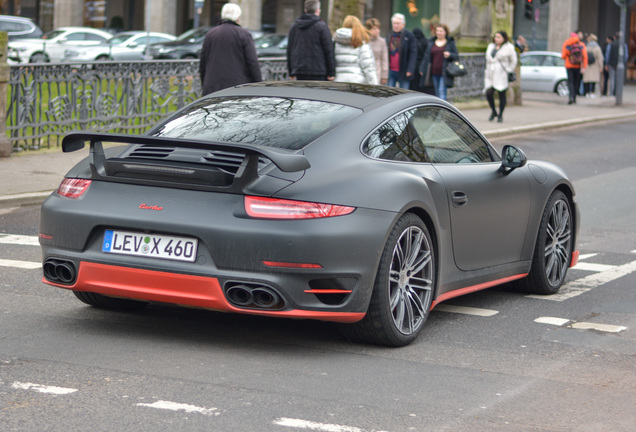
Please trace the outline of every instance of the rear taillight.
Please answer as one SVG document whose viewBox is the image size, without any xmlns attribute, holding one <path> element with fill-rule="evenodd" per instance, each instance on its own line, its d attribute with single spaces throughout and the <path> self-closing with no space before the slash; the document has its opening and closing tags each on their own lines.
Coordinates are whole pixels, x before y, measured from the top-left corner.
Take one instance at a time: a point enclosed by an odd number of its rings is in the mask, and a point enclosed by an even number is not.
<svg viewBox="0 0 636 432">
<path fill-rule="evenodd" d="M 62 182 L 57 191 L 59 195 L 69 198 L 74 199 L 78 198 L 87 190 L 91 183 L 91 180 L 70 178 L 65 178 Z"/>
<path fill-rule="evenodd" d="M 245 196 L 245 209 L 248 215 L 255 218 L 274 219 L 306 219 L 332 217 L 346 215 L 351 213 L 356 209 L 352 207 L 318 203 L 251 196 Z"/>
</svg>

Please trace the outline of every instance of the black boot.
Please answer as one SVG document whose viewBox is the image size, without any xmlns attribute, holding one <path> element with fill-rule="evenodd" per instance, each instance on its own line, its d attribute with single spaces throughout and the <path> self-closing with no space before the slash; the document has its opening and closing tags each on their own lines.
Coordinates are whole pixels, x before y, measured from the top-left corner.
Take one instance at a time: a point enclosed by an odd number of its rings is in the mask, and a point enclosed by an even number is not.
<svg viewBox="0 0 636 432">
<path fill-rule="evenodd" d="M 497 116 L 497 113 L 493 111 L 490 116 L 489 119 L 489 121 L 493 121 Z"/>
<path fill-rule="evenodd" d="M 499 114 L 497 121 L 500 123 L 503 122 L 503 118 L 502 114 Z"/>
</svg>

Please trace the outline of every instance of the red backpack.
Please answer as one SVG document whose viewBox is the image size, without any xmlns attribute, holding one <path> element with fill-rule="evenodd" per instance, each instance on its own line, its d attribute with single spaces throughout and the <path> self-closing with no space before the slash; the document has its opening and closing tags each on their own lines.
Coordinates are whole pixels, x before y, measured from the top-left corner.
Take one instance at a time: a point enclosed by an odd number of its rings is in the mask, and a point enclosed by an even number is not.
<svg viewBox="0 0 636 432">
<path fill-rule="evenodd" d="M 569 60 L 572 65 L 581 65 L 583 62 L 583 47 L 581 43 L 575 43 L 567 47 L 569 54 Z"/>
</svg>

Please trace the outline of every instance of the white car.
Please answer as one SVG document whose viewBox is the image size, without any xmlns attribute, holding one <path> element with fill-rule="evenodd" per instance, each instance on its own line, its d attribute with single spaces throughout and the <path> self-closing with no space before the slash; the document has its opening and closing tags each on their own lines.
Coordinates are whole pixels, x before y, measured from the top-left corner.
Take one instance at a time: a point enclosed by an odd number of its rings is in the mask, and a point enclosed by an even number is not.
<svg viewBox="0 0 636 432">
<path fill-rule="evenodd" d="M 11 64 L 54 62 L 58 62 L 62 60 L 65 50 L 70 46 L 80 46 L 95 45 L 104 42 L 112 37 L 112 34 L 102 30 L 84 27 L 62 27 L 43 34 L 40 39 L 22 39 L 9 42 L 8 47 L 8 56 Z"/>
<path fill-rule="evenodd" d="M 63 61 L 68 62 L 83 62 L 92 61 L 115 60 L 121 61 L 126 60 L 143 60 L 145 57 L 145 49 L 148 44 L 159 43 L 175 40 L 175 36 L 164 33 L 139 31 L 130 31 L 117 34 L 105 42 L 97 45 L 87 46 L 75 46 L 67 48 L 64 53 Z"/>
<path fill-rule="evenodd" d="M 539 51 L 529 51 L 521 54 L 521 87 L 522 91 L 554 92 L 563 97 L 569 96 L 567 73 L 564 60 L 559 52 Z"/>
</svg>

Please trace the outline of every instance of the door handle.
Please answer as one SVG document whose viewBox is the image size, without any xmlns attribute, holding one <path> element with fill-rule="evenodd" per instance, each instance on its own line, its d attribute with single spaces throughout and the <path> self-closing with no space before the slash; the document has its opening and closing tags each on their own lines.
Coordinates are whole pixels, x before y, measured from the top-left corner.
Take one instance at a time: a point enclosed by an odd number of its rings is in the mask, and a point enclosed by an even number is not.
<svg viewBox="0 0 636 432">
<path fill-rule="evenodd" d="M 465 193 L 461 191 L 453 191 L 451 194 L 451 198 L 454 206 L 457 207 L 463 206 L 468 203 L 468 199 Z"/>
</svg>

